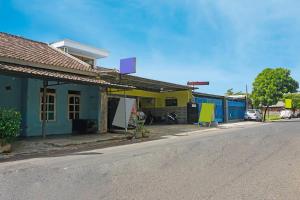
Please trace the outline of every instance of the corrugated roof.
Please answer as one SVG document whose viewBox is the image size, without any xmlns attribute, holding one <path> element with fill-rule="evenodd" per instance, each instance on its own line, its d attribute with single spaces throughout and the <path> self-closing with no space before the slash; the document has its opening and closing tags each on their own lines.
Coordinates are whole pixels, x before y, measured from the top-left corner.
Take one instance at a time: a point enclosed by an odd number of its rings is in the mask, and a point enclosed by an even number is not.
<svg viewBox="0 0 300 200">
<path fill-rule="evenodd" d="M 63 70 L 64 68 L 69 69 L 93 72 L 95 71 L 90 65 L 62 51 L 56 48 L 52 47 L 45 43 L 36 41 L 13 35 L 1 32 L 0 33 L 0 57 L 9 58 L 27 62 L 38 64 L 43 64 L 43 65 L 59 67 Z"/>
<path fill-rule="evenodd" d="M 192 90 L 192 87 L 168 82 L 162 81 L 131 75 L 120 75 L 119 71 L 115 69 L 112 69 L 98 66 L 98 67 L 94 69 L 98 69 L 101 79 L 113 83 L 117 83 L 124 84 L 135 87 L 137 89 L 156 92 L 168 92 L 175 91 L 188 90 Z"/>
<path fill-rule="evenodd" d="M 199 97 L 206 97 L 220 99 L 224 99 L 225 97 L 226 96 L 211 94 L 204 93 L 196 92 L 191 93 L 194 95 L 192 96 Z"/>
</svg>

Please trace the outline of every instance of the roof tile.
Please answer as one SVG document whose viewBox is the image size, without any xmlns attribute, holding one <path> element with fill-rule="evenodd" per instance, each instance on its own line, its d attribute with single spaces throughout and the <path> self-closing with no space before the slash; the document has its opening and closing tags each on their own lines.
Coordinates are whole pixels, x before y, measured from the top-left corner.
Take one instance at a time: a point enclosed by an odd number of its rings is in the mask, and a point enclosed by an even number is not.
<svg viewBox="0 0 300 200">
<path fill-rule="evenodd" d="M 102 85 L 118 87 L 123 88 L 134 88 L 129 86 L 124 85 L 114 84 L 109 83 L 103 80 L 98 79 L 94 77 L 91 77 L 87 76 L 68 73 L 62 72 L 53 71 L 53 70 L 40 69 L 28 66 L 21 65 L 17 64 L 8 63 L 0 62 L 0 71 L 1 71 L 18 74 L 26 74 L 30 76 L 30 77 L 34 77 L 49 78 L 53 80 L 59 80 L 75 82 L 82 82 L 90 84 Z"/>
<path fill-rule="evenodd" d="M 34 41 L 29 39 L 0 32 L 0 57 L 12 58 L 15 59 L 34 63 L 39 64 L 43 64 L 51 66 L 80 70 L 85 71 L 90 71 L 88 72 L 94 71 L 92 67 L 88 64 L 60 50 L 50 46 L 46 43 Z"/>
</svg>

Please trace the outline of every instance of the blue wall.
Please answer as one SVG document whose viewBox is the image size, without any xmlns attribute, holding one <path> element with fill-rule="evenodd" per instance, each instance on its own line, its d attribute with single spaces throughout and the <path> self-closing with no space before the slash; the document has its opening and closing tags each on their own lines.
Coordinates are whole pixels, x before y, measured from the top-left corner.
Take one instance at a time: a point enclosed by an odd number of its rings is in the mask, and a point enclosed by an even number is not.
<svg viewBox="0 0 300 200">
<path fill-rule="evenodd" d="M 42 134 L 42 123 L 40 119 L 40 90 L 42 87 L 42 81 L 37 79 L 15 78 L 13 77 L 0 75 L 0 107 L 11 107 L 21 112 L 22 116 L 22 135 L 27 136 L 38 136 Z M 52 122 L 48 121 L 46 129 L 48 134 L 68 134 L 72 132 L 72 121 L 68 119 L 68 90 L 80 91 L 80 119 L 89 119 L 100 120 L 100 94 L 98 86 L 92 86 L 76 84 L 67 84 L 63 85 L 48 87 L 56 90 L 56 120 Z M 5 89 L 10 86 L 10 90 Z"/>
<path fill-rule="evenodd" d="M 66 84 L 63 85 L 48 87 L 56 90 L 56 121 L 49 121 L 46 128 L 47 134 L 67 134 L 72 132 L 72 121 L 68 119 L 68 91 L 71 90 L 80 91 L 80 119 L 93 119 L 97 120 L 101 117 L 97 115 L 99 115 L 100 105 L 100 95 L 99 88 L 95 86 L 91 86 L 75 84 Z M 41 135 L 42 125 L 40 118 L 40 88 L 42 88 L 42 81 L 34 79 L 29 79 L 28 83 L 27 104 L 27 108 L 29 108 L 27 112 L 27 136 L 34 136 Z"/>
<path fill-rule="evenodd" d="M 227 101 L 228 111 L 228 119 L 231 120 L 243 120 L 244 118 L 245 111 L 246 107 L 246 103 L 245 100 L 229 100 Z"/>
<path fill-rule="evenodd" d="M 216 105 L 215 110 L 215 118 L 218 123 L 224 122 L 224 118 L 223 103 L 223 99 L 212 98 L 206 97 L 195 97 L 194 99 L 196 104 L 197 102 L 199 105 L 199 114 L 201 111 L 201 104 L 204 103 L 212 103 Z"/>
<path fill-rule="evenodd" d="M 22 79 L 13 77 L 0 75 L 0 105 L 4 107 L 14 108 L 19 111 L 21 111 L 21 85 Z M 10 87 L 10 89 L 7 88 Z"/>
<path fill-rule="evenodd" d="M 245 100 L 229 100 L 228 98 L 227 103 L 228 120 L 243 120 L 244 118 L 245 111 L 246 107 L 246 103 Z M 224 122 L 225 115 L 224 110 L 223 103 L 224 105 L 223 99 L 214 98 L 206 97 L 194 97 L 194 101 L 199 104 L 199 114 L 201 111 L 201 104 L 204 103 L 212 103 L 216 105 L 215 114 L 215 118 L 217 122 Z"/>
<path fill-rule="evenodd" d="M 10 76 L 0 75 L 0 106 L 3 107 L 16 109 L 17 111 L 21 112 L 22 117 L 22 121 L 21 130 L 22 130 L 21 135 L 25 135 L 26 123 L 26 114 L 25 116 L 26 110 L 26 104 L 27 98 L 26 100 L 27 84 L 27 79 L 23 78 L 19 78 Z"/>
</svg>

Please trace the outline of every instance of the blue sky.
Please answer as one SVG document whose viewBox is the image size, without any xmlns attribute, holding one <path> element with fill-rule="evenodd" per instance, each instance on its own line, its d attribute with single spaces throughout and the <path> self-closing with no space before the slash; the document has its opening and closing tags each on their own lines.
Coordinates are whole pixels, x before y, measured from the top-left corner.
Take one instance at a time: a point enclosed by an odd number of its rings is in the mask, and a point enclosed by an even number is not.
<svg viewBox="0 0 300 200">
<path fill-rule="evenodd" d="M 107 49 L 110 53 L 110 57 L 99 61 L 102 66 L 118 68 L 120 58 L 137 56 L 137 75 L 150 78 L 184 84 L 189 80 L 210 81 L 210 86 L 202 86 L 199 91 L 211 93 L 222 94 L 230 87 L 237 91 L 244 90 L 246 84 L 250 85 L 257 74 L 266 67 L 286 67 L 292 70 L 292 76 L 300 82 L 300 17 L 299 13 L 300 1 L 294 0 L 270 0 L 266 1 L 256 0 L 162 0 L 158 1 L 150 0 L 55 0 L 48 1 L 39 0 L 0 0 L 0 31 L 14 34 L 45 42 L 51 42 L 67 38 L 101 48 Z"/>
</svg>

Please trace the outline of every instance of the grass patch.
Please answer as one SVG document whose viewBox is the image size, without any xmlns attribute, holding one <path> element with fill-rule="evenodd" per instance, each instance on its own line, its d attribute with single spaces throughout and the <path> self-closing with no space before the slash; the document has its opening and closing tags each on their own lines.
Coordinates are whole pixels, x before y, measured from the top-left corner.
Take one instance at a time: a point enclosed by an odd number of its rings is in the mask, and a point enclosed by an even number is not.
<svg viewBox="0 0 300 200">
<path fill-rule="evenodd" d="M 270 121 L 279 120 L 281 119 L 279 115 L 273 114 L 268 115 L 266 117 L 266 121 Z"/>
</svg>

